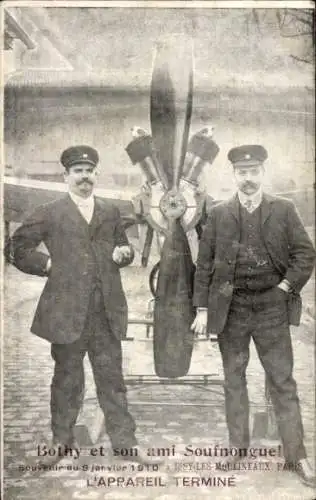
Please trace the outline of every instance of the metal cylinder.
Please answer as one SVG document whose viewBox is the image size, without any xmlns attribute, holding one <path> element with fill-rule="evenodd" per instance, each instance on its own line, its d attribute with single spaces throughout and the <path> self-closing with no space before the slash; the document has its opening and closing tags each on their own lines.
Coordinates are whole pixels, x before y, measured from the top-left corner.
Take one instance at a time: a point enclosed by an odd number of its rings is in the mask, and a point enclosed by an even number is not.
<svg viewBox="0 0 316 500">
<path fill-rule="evenodd" d="M 143 135 L 145 136 L 138 137 L 131 141 L 126 148 L 126 151 L 130 158 L 133 164 L 138 164 L 145 176 L 147 180 L 150 184 L 158 182 L 160 179 L 163 183 L 163 179 L 160 177 L 165 175 L 161 170 L 157 156 L 153 146 L 152 137 L 148 135 Z"/>
<path fill-rule="evenodd" d="M 204 167 L 207 163 L 212 164 L 219 151 L 219 148 L 212 138 L 200 133 L 196 133 L 191 139 L 189 143 L 187 153 L 185 157 L 183 171 L 183 178 L 187 181 L 197 185 L 197 180 Z"/>
</svg>

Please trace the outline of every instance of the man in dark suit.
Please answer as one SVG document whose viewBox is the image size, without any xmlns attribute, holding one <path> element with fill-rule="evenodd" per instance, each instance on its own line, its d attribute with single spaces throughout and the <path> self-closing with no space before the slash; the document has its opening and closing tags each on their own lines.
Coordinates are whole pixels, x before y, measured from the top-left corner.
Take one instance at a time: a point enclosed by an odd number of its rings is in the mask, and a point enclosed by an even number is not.
<svg viewBox="0 0 316 500">
<path fill-rule="evenodd" d="M 54 447 L 59 450 L 59 457 L 66 453 L 66 447 L 74 447 L 74 428 L 83 399 L 84 381 L 83 358 L 87 352 L 92 366 L 100 406 L 105 416 L 106 428 L 110 438 L 113 450 L 133 449 L 134 459 L 143 463 L 154 463 L 137 444 L 134 421 L 128 410 L 125 384 L 123 378 L 121 340 L 127 333 L 127 306 L 120 275 L 120 268 L 133 262 L 134 252 L 127 239 L 118 210 L 113 204 L 92 195 L 97 176 L 98 152 L 89 146 L 75 146 L 63 151 L 61 162 L 65 168 L 65 178 L 70 192 L 62 199 L 38 207 L 15 232 L 7 247 L 11 262 L 23 272 L 48 277 L 37 307 L 31 329 L 33 333 L 51 342 L 51 353 L 55 366 L 51 387 L 51 421 Z M 40 242 L 45 242 L 49 255 L 38 250 Z"/>
<path fill-rule="evenodd" d="M 269 195 L 262 192 L 262 184 L 267 153 L 263 146 L 252 145 L 233 148 L 227 156 L 233 165 L 238 192 L 231 200 L 220 203 L 212 208 L 200 243 L 195 279 L 194 304 L 198 310 L 192 329 L 198 334 L 217 333 L 224 368 L 226 415 L 230 446 L 242 449 L 249 447 L 249 406 L 246 379 L 246 370 L 249 359 L 249 342 L 253 339 L 267 378 L 281 438 L 287 467 L 298 473 L 303 482 L 310 486 L 315 486 L 315 476 L 307 460 L 303 440 L 303 430 L 296 384 L 292 376 L 293 358 L 289 324 L 299 325 L 301 306 L 300 291 L 310 277 L 313 269 L 315 254 L 312 243 L 291 201 Z M 239 460 L 237 456 L 228 458 L 229 462 Z"/>
</svg>

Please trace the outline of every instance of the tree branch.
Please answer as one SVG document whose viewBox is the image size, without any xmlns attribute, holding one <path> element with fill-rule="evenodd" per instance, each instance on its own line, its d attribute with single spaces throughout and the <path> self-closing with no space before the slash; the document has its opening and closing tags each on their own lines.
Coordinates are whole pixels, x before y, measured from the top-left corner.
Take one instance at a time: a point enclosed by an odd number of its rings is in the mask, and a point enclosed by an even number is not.
<svg viewBox="0 0 316 500">
<path fill-rule="evenodd" d="M 290 15 L 292 15 L 295 19 L 296 20 L 302 23 L 311 27 L 312 29 L 313 23 L 313 15 L 314 14 L 310 15 L 310 19 L 303 18 L 299 15 L 293 12 L 291 12 Z"/>
<path fill-rule="evenodd" d="M 313 59 L 311 56 L 311 60 L 309 60 L 297 57 L 298 56 L 290 55 L 290 57 L 299 62 L 308 63 L 306 64 L 311 64 L 313 63 Z"/>
</svg>

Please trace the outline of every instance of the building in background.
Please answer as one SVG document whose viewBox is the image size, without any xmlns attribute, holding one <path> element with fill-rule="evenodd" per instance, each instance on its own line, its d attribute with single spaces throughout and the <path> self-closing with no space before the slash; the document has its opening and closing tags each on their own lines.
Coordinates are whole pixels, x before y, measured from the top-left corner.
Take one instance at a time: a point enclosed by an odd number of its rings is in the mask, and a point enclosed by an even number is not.
<svg viewBox="0 0 316 500">
<path fill-rule="evenodd" d="M 314 181 L 314 122 L 313 65 L 302 61 L 309 38 L 284 36 L 280 30 L 279 17 L 292 14 L 286 9 L 179 9 L 127 8 L 69 8 L 32 6 L 5 8 L 5 152 L 6 172 L 13 175 L 62 180 L 62 169 L 59 163 L 60 152 L 71 143 L 89 143 L 99 150 L 102 164 L 100 186 L 120 189 L 140 186 L 142 180 L 139 170 L 131 165 L 124 149 L 131 138 L 131 129 L 135 124 L 149 131 L 149 90 L 155 44 L 165 37 L 184 30 L 193 38 L 195 64 L 192 133 L 210 122 L 215 125 L 215 138 L 221 150 L 211 170 L 205 173 L 205 182 L 211 195 L 218 198 L 228 197 L 233 189 L 227 155 L 230 148 L 241 143 L 263 143 L 269 152 L 267 164 L 269 188 L 276 193 L 310 188 Z"/>
</svg>

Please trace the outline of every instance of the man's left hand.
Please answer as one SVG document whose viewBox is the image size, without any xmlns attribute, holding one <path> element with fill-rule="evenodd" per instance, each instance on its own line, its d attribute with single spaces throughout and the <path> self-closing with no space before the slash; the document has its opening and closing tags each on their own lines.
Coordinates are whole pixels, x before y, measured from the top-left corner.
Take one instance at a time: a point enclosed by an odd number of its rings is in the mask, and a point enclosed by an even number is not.
<svg viewBox="0 0 316 500">
<path fill-rule="evenodd" d="M 288 280 L 284 279 L 277 285 L 278 288 L 282 290 L 286 293 L 289 293 L 291 286 Z"/>
<path fill-rule="evenodd" d="M 121 264 L 125 259 L 129 259 L 131 256 L 131 247 L 127 245 L 123 246 L 116 246 L 114 249 L 112 256 L 113 261 L 117 264 Z"/>
<path fill-rule="evenodd" d="M 191 330 L 194 332 L 196 337 L 200 335 L 206 335 L 207 333 L 207 323 L 208 313 L 207 308 L 199 309 L 198 307 L 196 317 L 191 326 Z"/>
</svg>

